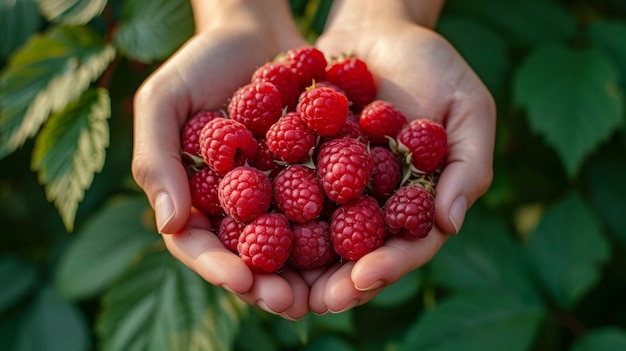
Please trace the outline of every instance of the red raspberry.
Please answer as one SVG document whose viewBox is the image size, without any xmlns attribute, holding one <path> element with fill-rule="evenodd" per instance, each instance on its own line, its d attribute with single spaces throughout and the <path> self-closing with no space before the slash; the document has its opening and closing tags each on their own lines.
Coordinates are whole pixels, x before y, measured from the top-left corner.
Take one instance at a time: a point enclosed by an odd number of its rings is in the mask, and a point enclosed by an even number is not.
<svg viewBox="0 0 626 351">
<path fill-rule="evenodd" d="M 370 185 L 370 191 L 373 197 L 380 201 L 384 202 L 394 191 L 398 185 L 402 177 L 402 171 L 400 162 L 397 158 L 396 155 L 387 148 L 380 146 L 371 147 L 370 153 L 372 157 L 374 168 Z"/>
<path fill-rule="evenodd" d="M 267 140 L 264 138 L 260 138 L 262 139 L 257 139 L 257 150 L 256 155 L 254 159 L 250 164 L 252 166 L 265 172 L 269 175 L 270 179 L 274 178 L 284 167 L 275 161 L 279 161 L 274 154 L 269 148 L 267 144 Z"/>
<path fill-rule="evenodd" d="M 347 118 L 343 125 L 341 127 L 339 131 L 333 135 L 324 137 L 321 142 L 325 142 L 330 140 L 339 138 L 343 137 L 347 137 L 355 139 L 360 141 L 367 145 L 369 141 L 369 139 L 367 135 L 360 126 L 359 122 L 351 118 Z"/>
<path fill-rule="evenodd" d="M 300 95 L 296 109 L 299 113 L 304 123 L 311 129 L 321 136 L 333 135 L 338 132 L 349 114 L 348 101 L 344 95 L 333 90 L 334 89 L 323 87 L 316 87 L 305 91 Z"/>
<path fill-rule="evenodd" d="M 288 221 L 284 215 L 276 213 L 265 213 L 258 217 L 244 228 L 239 238 L 237 249 L 241 258 L 252 270 L 263 272 L 275 272 L 282 268 L 288 259 L 292 248 L 292 244 L 293 234 Z"/>
<path fill-rule="evenodd" d="M 224 175 L 235 167 L 243 165 L 246 161 L 254 159 L 256 151 L 256 147 L 257 143 L 252 134 L 244 125 L 231 119 L 221 118 L 215 118 L 207 123 L 201 131 L 200 142 L 201 155 L 208 166 L 219 174 Z"/>
<path fill-rule="evenodd" d="M 239 222 L 231 217 L 227 216 L 222 219 L 218 231 L 218 236 L 221 241 L 225 247 L 227 249 L 234 253 L 238 253 L 237 248 L 238 241 L 241 234 L 245 226 L 243 223 Z"/>
<path fill-rule="evenodd" d="M 298 79 L 295 73 L 289 68 L 283 64 L 278 62 L 268 62 L 256 70 L 253 75 L 252 78 L 252 83 L 267 82 L 274 84 L 281 94 L 281 98 L 282 106 L 291 110 L 295 108 L 298 96 L 300 92 Z"/>
<path fill-rule="evenodd" d="M 206 123 L 215 118 L 220 118 L 224 116 L 221 113 L 216 111 L 204 111 L 206 112 L 201 112 L 194 115 L 184 124 L 181 135 L 182 150 L 183 152 L 193 156 L 201 156 L 200 149 L 200 134 L 202 129 L 206 124 Z"/>
<path fill-rule="evenodd" d="M 367 65 L 361 60 L 355 57 L 333 62 L 329 64 L 326 72 L 327 80 L 336 85 L 345 92 L 348 98 L 353 104 L 358 111 L 374 100 L 377 92 L 376 84 L 373 75 L 368 69 Z"/>
<path fill-rule="evenodd" d="M 344 137 L 337 139 L 331 140 L 321 145 L 317 157 L 317 173 L 321 184 L 328 198 L 331 200 L 341 204 L 345 204 L 349 201 L 360 197 L 370 180 L 374 168 L 372 158 L 366 145 L 352 138 Z"/>
<path fill-rule="evenodd" d="M 264 136 L 268 128 L 282 116 L 282 110 L 281 93 L 272 83 L 266 82 L 260 82 L 258 83 L 251 83 L 240 88 L 233 94 L 228 106 L 228 114 L 231 119 L 238 121 L 245 125 L 252 133 L 256 137 L 260 137 Z"/>
<path fill-rule="evenodd" d="M 273 181 L 274 201 L 280 212 L 284 214 L 288 220 L 299 223 L 303 223 L 311 220 L 317 217 L 321 212 L 323 208 L 325 194 L 317 179 L 315 170 L 301 165 L 292 165 L 282 170 Z"/>
<path fill-rule="evenodd" d="M 190 181 L 190 190 L 192 205 L 204 213 L 210 216 L 215 215 L 222 215 L 224 212 L 219 202 L 218 195 L 218 185 L 222 178 L 219 174 L 208 167 L 204 167 L 193 175 Z"/>
<path fill-rule="evenodd" d="M 226 214 L 241 222 L 248 223 L 258 216 L 266 212 L 269 208 L 272 198 L 272 184 L 267 175 L 261 171 L 255 168 L 247 166 L 242 166 L 234 169 L 227 173 L 219 183 L 218 194 L 220 203 Z"/>
<path fill-rule="evenodd" d="M 295 112 L 289 112 L 270 127 L 266 135 L 267 141 L 267 145 L 274 155 L 279 158 L 288 163 L 300 163 L 305 161 L 309 158 L 316 141 L 315 133 L 304 124 L 300 117 L 299 113 Z"/>
<path fill-rule="evenodd" d="M 346 92 L 343 90 L 337 85 L 333 83 L 326 80 L 322 81 L 316 81 L 315 83 L 315 87 L 325 87 L 330 88 L 344 95 L 346 95 Z"/>
<path fill-rule="evenodd" d="M 293 71 L 296 75 L 299 83 L 299 87 L 301 91 L 310 86 L 311 86 L 313 81 L 320 81 L 325 80 L 327 61 L 323 53 L 315 47 L 303 47 L 287 51 L 283 63 Z"/>
<path fill-rule="evenodd" d="M 385 215 L 385 222 L 390 233 L 403 236 L 409 239 L 421 238 L 426 237 L 432 228 L 434 223 L 435 207 L 435 200 L 432 194 L 423 187 L 419 185 L 407 185 L 399 188 L 386 202 L 384 211 Z"/>
<path fill-rule="evenodd" d="M 382 246 L 387 235 L 387 231 L 385 227 L 383 210 L 379 206 L 377 202 L 373 197 L 365 196 L 343 205 L 333 212 L 330 223 L 331 239 L 335 252 L 345 260 L 356 261 L 366 254 Z"/>
<path fill-rule="evenodd" d="M 311 221 L 301 224 L 294 224 L 292 229 L 293 233 L 293 246 L 288 262 L 292 266 L 298 269 L 313 269 L 326 267 L 332 263 L 336 258 L 330 238 L 330 226 L 328 222 L 324 221 Z"/>
<path fill-rule="evenodd" d="M 400 152 L 410 157 L 411 163 L 419 172 L 428 174 L 437 170 L 444 162 L 448 152 L 447 137 L 446 131 L 441 124 L 427 119 L 418 119 L 412 121 L 398 132 L 396 138 Z"/>
<path fill-rule="evenodd" d="M 363 108 L 360 115 L 360 124 L 362 128 L 369 137 L 369 139 L 373 144 L 380 145 L 389 145 L 389 141 L 386 137 L 394 138 L 402 127 L 407 124 L 407 118 L 389 102 L 379 100 L 375 100 Z"/>
</svg>

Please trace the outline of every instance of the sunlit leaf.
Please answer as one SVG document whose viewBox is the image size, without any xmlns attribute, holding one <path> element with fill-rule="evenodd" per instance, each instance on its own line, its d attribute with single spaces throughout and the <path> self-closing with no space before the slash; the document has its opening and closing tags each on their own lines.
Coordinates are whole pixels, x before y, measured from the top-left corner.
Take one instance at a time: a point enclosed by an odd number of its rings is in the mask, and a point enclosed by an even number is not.
<svg viewBox="0 0 626 351">
<path fill-rule="evenodd" d="M 235 295 L 209 284 L 194 272 L 175 259 L 166 250 L 148 255 L 122 277 L 104 297 L 103 310 L 97 322 L 97 330 L 102 342 L 100 349 L 105 351 L 130 350 L 162 351 L 179 350 L 230 350 L 237 331 L 239 321 L 246 306 Z"/>
<path fill-rule="evenodd" d="M 0 289 L 0 316 L 13 305 L 32 293 L 38 282 L 38 278 L 35 269 L 28 264 L 10 256 L 0 256 L 0 282 L 2 282 L 2 289 Z"/>
<path fill-rule="evenodd" d="M 0 0 L 0 33 L 3 33 L 0 43 L 0 61 L 5 59 L 17 48 L 26 42 L 27 38 L 41 26 L 42 20 L 37 7 L 35 0 Z"/>
<path fill-rule="evenodd" d="M 526 58 L 516 75 L 513 90 L 515 103 L 526 109 L 530 126 L 535 132 L 542 135 L 550 146 L 554 148 L 570 176 L 576 176 L 582 164 L 589 155 L 617 129 L 622 122 L 623 106 L 623 97 L 618 88 L 618 72 L 612 60 L 602 51 L 595 49 L 571 49 L 557 44 L 538 49 Z"/>
<path fill-rule="evenodd" d="M 586 204 L 582 200 L 579 195 L 572 194 L 547 210 L 536 229 L 531 235 L 527 244 L 527 253 L 536 275 L 552 298 L 554 302 L 564 308 L 571 308 L 600 278 L 603 266 L 610 256 L 609 246 L 603 232 L 602 227 Z"/>
<path fill-rule="evenodd" d="M 494 350 L 523 351 L 528 350 L 532 342 L 545 313 L 541 307 L 536 305 L 528 305 L 511 295 L 488 291 L 471 293 L 459 293 L 443 301 L 434 309 L 423 314 L 414 325 L 409 327 L 405 338 L 399 346 L 400 351 L 426 350 L 433 351 L 483 350 Z"/>
<path fill-rule="evenodd" d="M 570 351 L 619 351 L 626 350 L 626 332 L 623 330 L 616 327 L 608 327 L 603 329 L 593 330 L 587 333 L 580 339 L 576 341 Z"/>
<path fill-rule="evenodd" d="M 37 0 L 41 12 L 49 21 L 75 25 L 85 24 L 102 12 L 108 0 Z"/>
<path fill-rule="evenodd" d="M 109 132 L 108 119 L 111 113 L 110 101 L 107 90 L 101 89 L 88 89 L 77 101 L 71 103 L 64 109 L 52 115 L 36 139 L 35 147 L 33 151 L 32 168 L 38 172 L 38 179 L 45 187 L 47 198 L 56 205 L 68 231 L 73 229 L 74 221 L 79 202 L 83 199 L 85 191 L 90 185 L 93 180 L 94 174 L 101 171 L 105 161 L 106 148 L 109 144 Z"/>
<path fill-rule="evenodd" d="M 89 84 L 101 74 L 115 56 L 115 51 L 112 46 L 104 44 L 98 34 L 86 27 L 55 27 L 48 32 L 32 37 L 29 42 L 12 56 L 5 71 L 0 75 L 0 159 L 11 153 L 36 133 L 51 113 L 61 110 L 70 102 L 75 100 L 88 88 Z"/>
<path fill-rule="evenodd" d="M 100 291 L 122 274 L 145 249 L 161 239 L 156 233 L 145 221 L 150 218 L 151 209 L 145 198 L 141 197 L 117 199 L 95 214 L 93 218 L 78 232 L 60 261 L 56 276 L 56 287 L 63 296 L 71 298 L 83 298 L 88 297 Z"/>
<path fill-rule="evenodd" d="M 129 0 L 125 3 L 124 14 L 118 30 L 114 38 L 114 45 L 130 58 L 144 62 L 149 62 L 166 58 L 172 53 L 187 39 L 192 35 L 194 26 L 192 12 L 188 1 L 182 0 Z"/>
</svg>

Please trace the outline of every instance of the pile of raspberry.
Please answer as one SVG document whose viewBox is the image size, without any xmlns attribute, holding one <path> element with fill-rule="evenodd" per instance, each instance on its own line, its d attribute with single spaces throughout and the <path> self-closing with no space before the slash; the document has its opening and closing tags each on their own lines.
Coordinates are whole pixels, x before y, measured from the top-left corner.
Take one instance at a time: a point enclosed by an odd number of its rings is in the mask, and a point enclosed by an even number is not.
<svg viewBox="0 0 626 351">
<path fill-rule="evenodd" d="M 425 118 L 410 121 L 388 101 L 376 100 L 377 89 L 375 78 L 363 61 L 353 56 L 329 60 L 315 47 L 301 47 L 287 52 L 279 59 L 266 63 L 255 71 L 249 83 L 235 91 L 224 110 L 199 112 L 190 116 L 183 128 L 181 139 L 183 162 L 189 171 L 192 205 L 210 218 L 215 232 L 226 248 L 238 255 L 254 271 L 277 272 L 287 264 L 299 270 L 323 268 L 338 260 L 354 261 L 383 245 L 391 235 L 414 239 L 426 237 L 433 227 L 435 210 L 434 192 L 437 179 L 448 152 L 446 132 L 442 125 Z"/>
</svg>

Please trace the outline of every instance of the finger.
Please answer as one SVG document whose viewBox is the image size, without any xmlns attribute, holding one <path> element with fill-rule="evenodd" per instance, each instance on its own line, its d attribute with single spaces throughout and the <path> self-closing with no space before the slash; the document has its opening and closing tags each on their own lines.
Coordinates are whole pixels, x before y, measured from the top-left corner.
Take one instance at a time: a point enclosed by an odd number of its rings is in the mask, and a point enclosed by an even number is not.
<svg viewBox="0 0 626 351">
<path fill-rule="evenodd" d="M 341 313 L 367 302 L 377 295 L 382 288 L 373 289 L 368 291 L 363 291 L 357 290 L 352 280 L 351 276 L 355 263 L 353 262 L 347 262 L 329 276 L 325 284 L 323 294 L 323 303 L 329 312 L 334 313 Z"/>
<path fill-rule="evenodd" d="M 285 268 L 280 274 L 289 284 L 292 288 L 294 300 L 290 307 L 280 314 L 284 318 L 292 320 L 299 320 L 307 314 L 309 310 L 309 306 L 308 302 L 309 298 L 309 285 L 298 272 L 291 268 Z"/>
<path fill-rule="evenodd" d="M 312 312 L 318 314 L 324 314 L 329 312 L 329 309 L 324 300 L 324 292 L 329 279 L 334 273 L 342 267 L 343 263 L 337 262 L 331 266 L 320 275 L 316 279 L 311 286 L 310 290 L 309 303 L 309 307 Z"/>
<path fill-rule="evenodd" d="M 267 312 L 279 315 L 287 311 L 292 305 L 294 301 L 294 293 L 289 282 L 278 274 L 272 273 L 265 273 L 255 272 L 253 278 L 254 282 L 250 290 L 244 294 L 238 295 L 241 300 L 251 305 L 256 306 Z"/>
</svg>

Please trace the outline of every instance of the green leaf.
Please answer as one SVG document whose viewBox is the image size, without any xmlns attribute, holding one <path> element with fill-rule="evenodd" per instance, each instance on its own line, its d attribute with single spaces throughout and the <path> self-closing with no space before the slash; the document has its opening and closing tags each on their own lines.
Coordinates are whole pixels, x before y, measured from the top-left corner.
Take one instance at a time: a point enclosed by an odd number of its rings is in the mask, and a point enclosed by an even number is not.
<svg viewBox="0 0 626 351">
<path fill-rule="evenodd" d="M 86 27 L 55 27 L 45 34 L 33 36 L 30 41 L 12 56 L 5 71 L 0 76 L 0 150 L 0 160 L 19 147 L 29 138 L 35 135 L 50 113 L 61 110 L 70 102 L 78 98 L 88 87 L 90 83 L 100 75 L 115 56 L 115 51 L 112 46 L 104 44 L 98 34 Z"/>
<path fill-rule="evenodd" d="M 588 290 L 593 287 L 600 277 L 603 264 L 607 261 L 610 255 L 609 246 L 600 225 L 589 208 L 575 192 L 547 210 L 534 232 L 530 236 L 526 249 L 531 264 L 539 280 L 556 303 L 563 308 L 572 308 Z"/>
<path fill-rule="evenodd" d="M 150 217 L 151 209 L 144 196 L 137 197 L 116 199 L 95 214 L 70 244 L 67 250 L 63 255 L 57 268 L 56 281 L 56 288 L 62 296 L 75 299 L 88 297 L 100 291 L 116 279 L 150 246 L 161 239 L 156 233 L 144 220 Z"/>
<path fill-rule="evenodd" d="M 382 307 L 398 306 L 416 297 L 420 293 L 422 278 L 422 272 L 419 270 L 415 270 L 405 275 L 399 280 L 393 284 L 387 287 L 374 298 L 370 302 L 371 305 Z"/>
<path fill-rule="evenodd" d="M 41 26 L 42 22 L 37 6 L 34 0 L 0 0 L 0 33 L 4 33 L 0 42 L 0 61 L 4 60 L 17 48 L 24 44 L 29 36 L 35 32 Z"/>
<path fill-rule="evenodd" d="M 591 194 L 595 207 L 599 209 L 598 213 L 604 220 L 611 232 L 614 233 L 621 242 L 626 245 L 626 226 L 624 226 L 624 215 L 626 212 L 626 188 L 623 183 L 626 178 L 626 164 L 615 162 L 607 163 L 596 164 L 591 168 L 590 179 Z"/>
<path fill-rule="evenodd" d="M 601 19 L 592 23 L 588 29 L 587 34 L 593 43 L 603 48 L 612 55 L 621 72 L 621 83 L 622 89 L 626 89 L 626 42 L 622 39 L 626 37 L 626 23 L 607 19 Z"/>
<path fill-rule="evenodd" d="M 85 351 L 90 349 L 90 333 L 88 324 L 78 308 L 56 296 L 51 288 L 45 288 L 41 292 L 20 326 L 17 332 L 14 351 L 29 351 L 33 350 L 44 351 L 55 351 L 59 350 L 70 351 Z"/>
<path fill-rule="evenodd" d="M 0 316 L 8 310 L 16 303 L 23 299 L 34 290 L 38 282 L 38 278 L 35 269 L 29 265 L 15 258 L 8 256 L 0 256 L 0 281 L 3 287 L 0 290 Z"/>
<path fill-rule="evenodd" d="M 616 327 L 606 327 L 608 328 L 599 329 L 588 332 L 580 339 L 576 341 L 570 351 L 621 351 L 626 350 L 626 332 L 623 330 Z"/>
<path fill-rule="evenodd" d="M 541 301 L 539 296 L 524 266 L 522 253 L 518 244 L 514 242 L 512 234 L 503 219 L 488 216 L 482 212 L 481 208 L 476 207 L 469 211 L 461 231 L 458 235 L 450 237 L 446 243 L 431 262 L 432 276 L 437 285 L 458 291 L 475 290 L 486 290 L 496 294 L 508 294 L 517 296 L 526 301 Z"/>
<path fill-rule="evenodd" d="M 337 335 L 323 335 L 323 336 L 316 338 L 310 343 L 303 348 L 303 351 L 325 351 L 329 350 L 336 351 L 353 351 L 358 350 L 353 346 L 345 339 Z"/>
<path fill-rule="evenodd" d="M 519 351 L 528 350 L 532 342 L 545 313 L 540 306 L 528 305 L 511 295 L 494 292 L 484 291 L 482 292 L 456 294 L 440 303 L 436 308 L 423 314 L 413 326 L 409 327 L 406 337 L 399 346 L 400 351 L 410 351 L 414 350 L 429 351 L 484 350 L 496 350 Z"/>
<path fill-rule="evenodd" d="M 576 35 L 576 21 L 572 13 L 558 2 L 549 0 L 457 0 L 446 3 L 444 18 L 446 13 L 456 14 L 466 16 L 487 24 L 511 38 L 514 42 L 524 45 L 536 45 L 551 42 L 559 42 Z"/>
<path fill-rule="evenodd" d="M 238 324 L 246 305 L 239 300 L 235 295 L 209 284 L 194 272 L 176 260 L 166 250 L 148 255 L 122 277 L 103 298 L 103 310 L 97 321 L 97 332 L 102 341 L 101 350 L 105 351 L 130 350 L 168 351 L 173 350 L 230 350 L 237 331 Z"/>
<path fill-rule="evenodd" d="M 572 49 L 557 45 L 543 47 L 535 51 L 526 58 L 516 75 L 513 88 L 514 101 L 527 110 L 530 127 L 537 133 L 542 135 L 559 156 L 570 176 L 575 176 L 588 155 L 609 137 L 621 125 L 623 110 L 623 98 L 617 86 L 618 74 L 613 62 L 604 52 L 597 49 Z"/>
<path fill-rule="evenodd" d="M 50 21 L 74 25 L 79 25 L 88 23 L 89 21 L 101 13 L 107 3 L 107 0 L 37 0 L 41 13 Z"/>
<path fill-rule="evenodd" d="M 180 0 L 130 0 L 125 3 L 124 14 L 120 26 L 114 37 L 114 43 L 116 47 L 130 58 L 144 62 L 149 62 L 166 58 L 171 54 L 193 34 L 194 26 L 192 12 L 188 1 Z"/>
<path fill-rule="evenodd" d="M 92 183 L 94 174 L 101 171 L 106 158 L 106 149 L 109 144 L 109 132 L 108 119 L 111 113 L 110 99 L 107 91 L 103 88 L 87 90 L 78 100 L 71 103 L 64 109 L 52 115 L 36 139 L 32 157 L 32 169 L 38 172 L 39 183 L 44 184 L 48 200 L 54 202 L 68 231 L 72 231 L 75 217 L 79 202 L 83 199 L 85 191 Z"/>
</svg>

